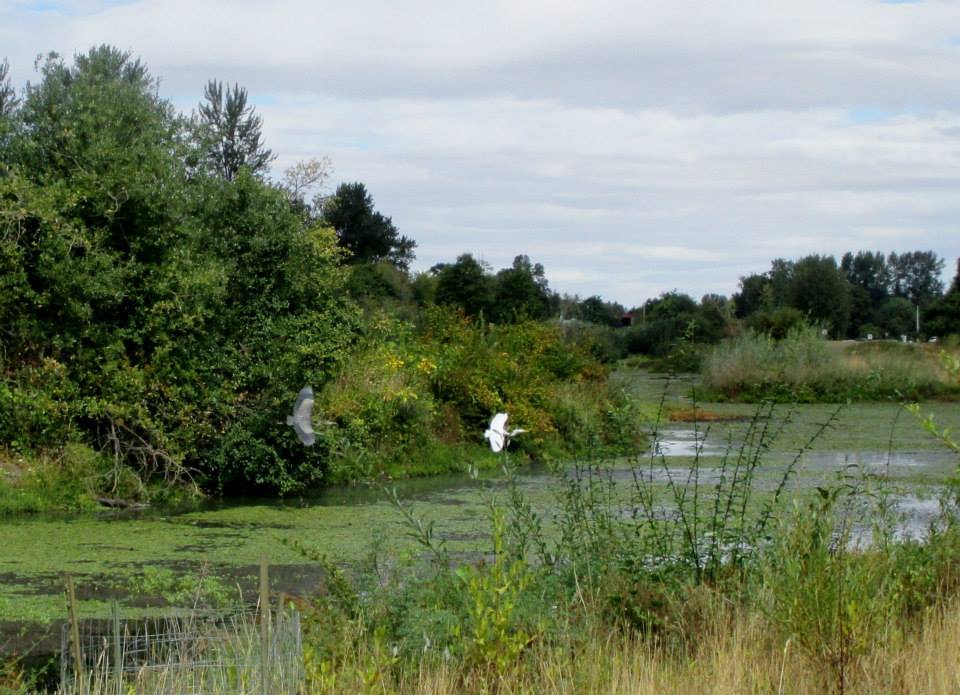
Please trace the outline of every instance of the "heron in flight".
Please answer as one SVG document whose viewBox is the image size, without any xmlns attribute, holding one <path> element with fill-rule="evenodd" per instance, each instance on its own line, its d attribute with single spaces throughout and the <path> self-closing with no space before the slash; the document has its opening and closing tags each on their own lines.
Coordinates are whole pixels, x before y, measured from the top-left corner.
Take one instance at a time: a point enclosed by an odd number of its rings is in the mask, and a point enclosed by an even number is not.
<svg viewBox="0 0 960 695">
<path fill-rule="evenodd" d="M 312 423 L 312 414 L 314 399 L 312 387 L 308 385 L 301 389 L 294 406 L 292 415 L 287 416 L 286 423 L 292 427 L 302 443 L 307 446 L 312 446 L 315 442 L 315 436 Z"/>
<path fill-rule="evenodd" d="M 520 433 L 526 432 L 527 430 L 519 428 L 509 431 L 506 430 L 506 423 L 509 415 L 505 413 L 497 413 L 492 419 L 488 428 L 484 433 L 484 438 L 487 439 L 493 452 L 499 452 L 509 445 L 510 438 Z"/>
</svg>

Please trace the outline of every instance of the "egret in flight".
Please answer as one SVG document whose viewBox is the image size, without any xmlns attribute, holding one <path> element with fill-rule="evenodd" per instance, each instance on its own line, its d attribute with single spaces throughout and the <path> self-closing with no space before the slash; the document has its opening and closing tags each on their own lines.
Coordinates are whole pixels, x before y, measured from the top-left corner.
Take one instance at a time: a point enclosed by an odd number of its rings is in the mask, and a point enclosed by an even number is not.
<svg viewBox="0 0 960 695">
<path fill-rule="evenodd" d="M 516 435 L 527 431 L 528 430 L 518 428 L 511 431 L 506 431 L 506 423 L 509 416 L 505 413 L 497 413 L 492 419 L 488 429 L 484 432 L 484 436 L 488 441 L 493 452 L 499 452 L 509 445 L 509 439 Z"/>
<path fill-rule="evenodd" d="M 308 385 L 301 389 L 294 406 L 292 415 L 287 416 L 286 423 L 292 427 L 302 443 L 307 446 L 312 446 L 315 442 L 315 436 L 312 423 L 312 414 L 314 399 L 312 387 Z"/>
</svg>

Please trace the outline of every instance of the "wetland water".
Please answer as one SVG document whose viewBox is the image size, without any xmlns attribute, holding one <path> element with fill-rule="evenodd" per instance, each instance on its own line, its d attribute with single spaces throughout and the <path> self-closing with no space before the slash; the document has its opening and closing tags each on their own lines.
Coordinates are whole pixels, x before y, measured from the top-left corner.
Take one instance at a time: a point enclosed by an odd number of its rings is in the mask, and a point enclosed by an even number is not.
<svg viewBox="0 0 960 695">
<path fill-rule="evenodd" d="M 77 515 L 33 515 L 0 520 L 0 652 L 21 651 L 28 646 L 60 639 L 58 625 L 64 614 L 63 573 L 76 576 L 82 615 L 106 615 L 110 601 L 117 598 L 127 612 L 143 611 L 158 599 L 131 589 L 146 567 L 164 568 L 188 576 L 206 573 L 220 577 L 225 585 L 252 592 L 261 554 L 269 556 L 274 587 L 292 593 L 308 592 L 318 585 L 320 570 L 288 545 L 297 542 L 337 562 L 358 563 L 372 554 L 419 553 L 405 535 L 406 527 L 380 487 L 357 487 L 322 491 L 318 495 L 286 500 L 236 500 L 184 511 L 148 510 L 137 513 L 102 512 Z M 853 467 L 892 486 L 899 509 L 907 516 L 906 532 L 919 533 L 938 512 L 935 497 L 940 482 L 956 468 L 957 458 L 922 430 L 916 419 L 893 404 L 853 404 L 842 409 L 833 428 L 823 434 L 801 460 L 792 488 L 800 491 L 832 480 Z M 436 531 L 452 553 L 468 555 L 489 549 L 487 498 L 503 484 L 498 477 L 475 480 L 465 474 L 395 483 L 399 496 L 412 504 L 416 514 L 436 522 Z M 696 426 L 686 423 L 664 423 L 659 430 L 659 452 L 649 469 L 682 482 L 688 475 L 696 447 L 701 447 L 701 485 L 711 485 L 711 474 L 727 451 L 736 450 L 746 434 L 756 407 L 732 404 L 703 404 L 704 408 L 738 420 Z M 837 407 L 813 405 L 776 408 L 770 424 L 789 420 L 763 459 L 757 484 L 773 486 L 776 477 Z M 560 487 L 557 476 L 541 468 L 521 471 L 520 487 L 548 519 Z M 942 424 L 960 430 L 960 405 L 937 403 L 925 407 Z M 612 478 L 628 479 L 631 474 L 628 460 L 606 463 Z M 664 388 L 648 378 L 632 386 L 638 390 Z M 641 453 L 641 466 L 649 466 L 649 454 Z M 682 399 L 682 389 L 670 397 Z"/>
</svg>

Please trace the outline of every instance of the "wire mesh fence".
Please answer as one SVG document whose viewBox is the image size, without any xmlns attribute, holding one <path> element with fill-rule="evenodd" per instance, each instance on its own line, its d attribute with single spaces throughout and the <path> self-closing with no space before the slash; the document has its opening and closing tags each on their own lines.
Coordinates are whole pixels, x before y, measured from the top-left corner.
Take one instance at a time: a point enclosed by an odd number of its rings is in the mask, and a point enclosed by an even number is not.
<svg viewBox="0 0 960 695">
<path fill-rule="evenodd" d="M 229 612 L 216 612 L 195 610 L 172 612 L 160 617 L 124 619 L 115 605 L 110 618 L 86 619 L 64 626 L 61 637 L 61 690 L 66 693 L 142 693 L 152 695 L 186 695 L 295 694 L 301 689 L 303 674 L 300 614 L 291 608 L 260 612 L 255 607 Z"/>
</svg>

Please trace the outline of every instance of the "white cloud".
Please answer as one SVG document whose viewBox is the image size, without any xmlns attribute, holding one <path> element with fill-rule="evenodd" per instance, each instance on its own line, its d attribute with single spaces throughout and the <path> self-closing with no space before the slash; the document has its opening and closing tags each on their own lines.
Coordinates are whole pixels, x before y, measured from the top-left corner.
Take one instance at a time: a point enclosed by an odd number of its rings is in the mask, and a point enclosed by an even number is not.
<svg viewBox="0 0 960 695">
<path fill-rule="evenodd" d="M 471 251 L 500 267 L 522 252 L 544 263 L 554 288 L 606 296 L 629 305 L 674 287 L 696 294 L 734 291 L 739 275 L 765 269 L 771 257 L 868 249 L 934 248 L 952 263 L 960 251 L 958 184 L 960 180 L 960 45 L 960 3 L 890 4 L 865 0 L 803 2 L 656 0 L 550 0 L 466 2 L 357 0 L 350 3 L 154 0 L 119 3 L 67 0 L 42 6 L 20 2 L 0 4 L 0 35 L 18 83 L 30 79 L 34 54 L 53 49 L 69 55 L 103 41 L 137 52 L 162 79 L 162 91 L 185 109 L 195 104 L 208 77 L 237 81 L 259 97 L 268 143 L 279 155 L 277 170 L 310 156 L 330 155 L 337 180 L 363 180 L 384 212 L 419 243 L 419 268 Z"/>
</svg>

